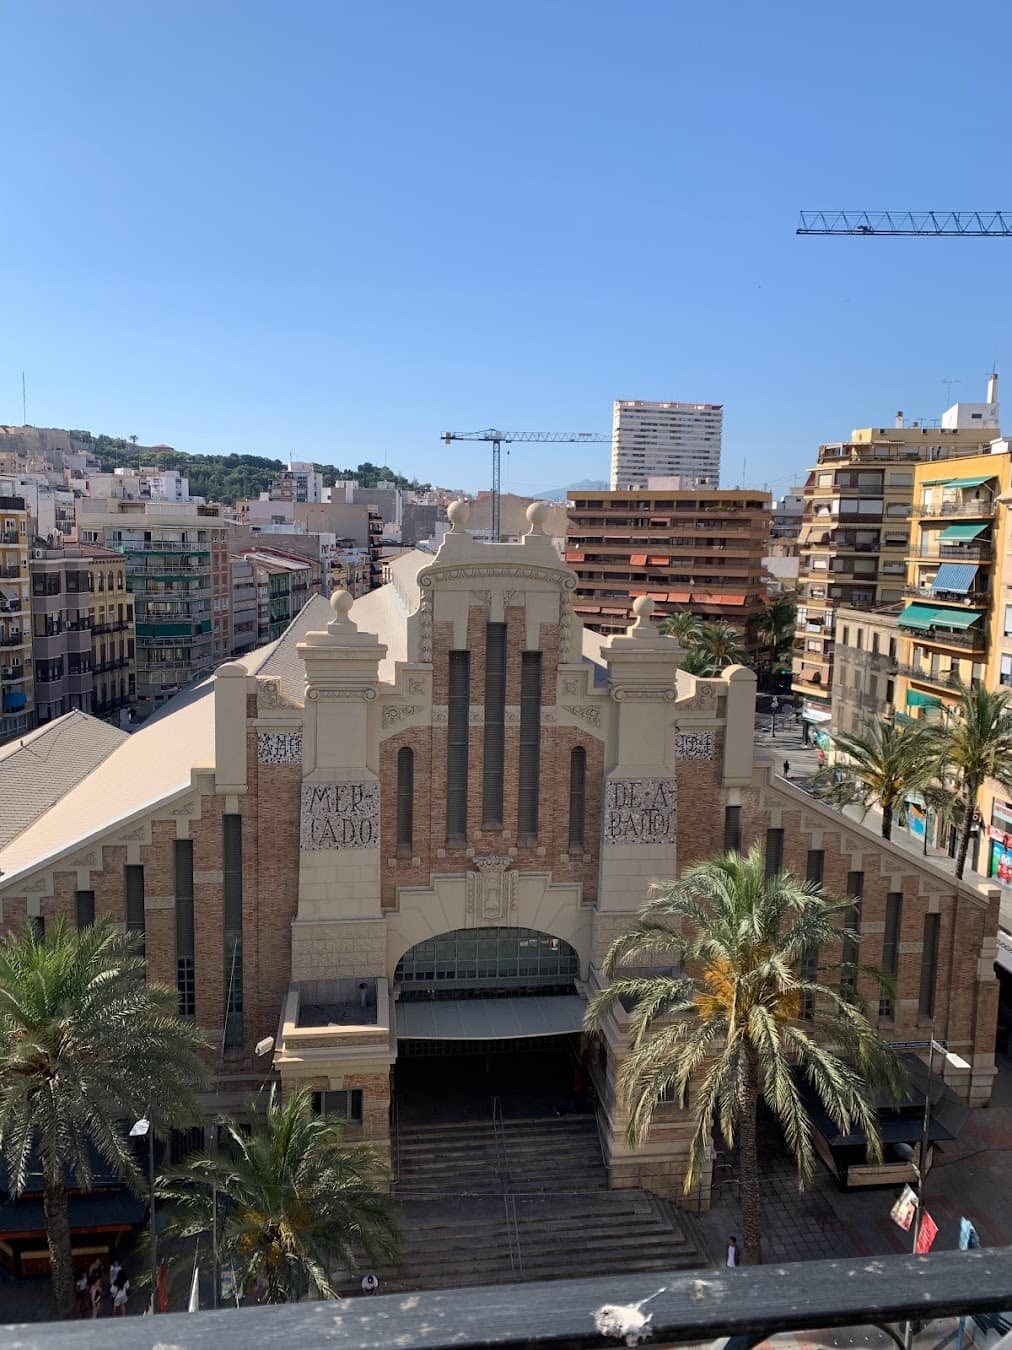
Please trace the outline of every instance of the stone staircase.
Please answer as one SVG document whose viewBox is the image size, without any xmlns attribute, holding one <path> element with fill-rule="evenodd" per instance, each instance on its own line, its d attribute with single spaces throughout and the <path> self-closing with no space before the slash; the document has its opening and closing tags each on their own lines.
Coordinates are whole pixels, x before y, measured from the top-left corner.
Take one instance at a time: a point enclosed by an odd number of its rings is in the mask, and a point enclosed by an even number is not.
<svg viewBox="0 0 1012 1350">
<path fill-rule="evenodd" d="M 402 1231 L 401 1265 L 381 1272 L 382 1288 L 389 1291 L 581 1277 L 610 1273 L 695 1268 L 708 1263 L 694 1220 L 641 1189 L 609 1190 L 593 1115 L 571 1115 L 558 1118 L 504 1121 L 497 1129 L 491 1121 L 437 1126 L 401 1126 L 395 1191 Z"/>
</svg>

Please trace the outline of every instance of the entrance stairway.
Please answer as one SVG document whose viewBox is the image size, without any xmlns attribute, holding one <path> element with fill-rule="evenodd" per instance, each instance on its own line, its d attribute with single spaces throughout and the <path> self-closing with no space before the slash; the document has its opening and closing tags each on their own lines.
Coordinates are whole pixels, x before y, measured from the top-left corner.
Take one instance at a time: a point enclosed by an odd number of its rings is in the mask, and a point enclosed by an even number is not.
<svg viewBox="0 0 1012 1350">
<path fill-rule="evenodd" d="M 693 1219 L 641 1189 L 609 1190 L 593 1115 L 568 1115 L 559 1118 L 483 1121 L 434 1126 L 400 1126 L 395 1190 L 402 1232 L 402 1264 L 380 1273 L 384 1290 L 410 1290 L 699 1267 L 707 1260 Z"/>
</svg>

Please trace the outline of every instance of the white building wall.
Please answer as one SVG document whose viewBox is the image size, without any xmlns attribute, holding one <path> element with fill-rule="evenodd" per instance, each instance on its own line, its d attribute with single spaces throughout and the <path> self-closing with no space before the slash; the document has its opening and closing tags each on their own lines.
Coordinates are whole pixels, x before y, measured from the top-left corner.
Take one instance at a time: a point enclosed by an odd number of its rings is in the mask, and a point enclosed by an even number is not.
<svg viewBox="0 0 1012 1350">
<path fill-rule="evenodd" d="M 620 490 L 646 485 L 651 477 L 678 478 L 687 488 L 719 485 L 722 428 L 722 405 L 622 400 L 614 403 L 611 478 L 611 490 Z"/>
</svg>

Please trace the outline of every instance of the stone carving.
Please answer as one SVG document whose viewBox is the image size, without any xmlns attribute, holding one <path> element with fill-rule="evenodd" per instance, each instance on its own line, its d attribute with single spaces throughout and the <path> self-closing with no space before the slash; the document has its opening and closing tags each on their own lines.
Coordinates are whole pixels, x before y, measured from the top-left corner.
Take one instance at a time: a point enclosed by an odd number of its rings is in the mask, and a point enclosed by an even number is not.
<svg viewBox="0 0 1012 1350">
<path fill-rule="evenodd" d="M 295 700 L 290 698 L 282 692 L 280 679 L 259 677 L 257 683 L 257 698 L 259 706 L 265 708 L 296 708 L 302 706 Z"/>
<path fill-rule="evenodd" d="M 197 809 L 197 803 L 192 800 L 181 803 L 170 810 L 168 814 L 173 817 L 183 818 L 195 816 Z"/>
<path fill-rule="evenodd" d="M 470 925 L 506 923 L 516 908 L 518 885 L 518 871 L 512 866 L 514 859 L 507 855 L 479 855 L 474 858 L 474 869 L 466 873 L 466 917 Z"/>
<path fill-rule="evenodd" d="M 541 708 L 541 725 L 554 725 L 557 721 L 557 713 L 555 708 Z"/>
<path fill-rule="evenodd" d="M 504 710 L 504 724 L 508 726 L 518 726 L 520 722 L 520 709 L 518 705 L 507 705 Z"/>
<path fill-rule="evenodd" d="M 579 682 L 574 679 L 565 679 L 562 683 L 563 692 L 568 695 L 576 695 L 579 691 Z"/>
<path fill-rule="evenodd" d="M 409 695 L 419 695 L 425 693 L 425 681 L 420 679 L 409 679 L 407 685 L 407 691 Z"/>
<path fill-rule="evenodd" d="M 144 842 L 147 838 L 147 826 L 143 824 L 131 830 L 121 832 L 118 836 L 117 842 Z"/>
<path fill-rule="evenodd" d="M 490 609 L 492 600 L 492 594 L 491 590 L 472 590 L 471 595 L 471 600 L 475 603 Z"/>
<path fill-rule="evenodd" d="M 651 700 L 672 702 L 677 698 L 677 693 L 674 687 L 639 688 L 620 686 L 613 686 L 610 691 L 610 697 L 617 702 L 622 702 L 628 700 Z"/>
<path fill-rule="evenodd" d="M 20 891 L 26 895 L 51 895 L 54 889 L 52 877 L 42 874 L 28 879 L 19 885 Z"/>
<path fill-rule="evenodd" d="M 302 752 L 302 730 L 289 731 L 257 731 L 257 759 L 260 764 L 301 764 Z"/>
<path fill-rule="evenodd" d="M 558 658 L 560 663 L 566 663 L 572 659 L 571 654 L 573 626 L 573 619 L 572 610 L 567 598 L 564 594 L 560 599 L 559 644 L 559 653 Z"/>
<path fill-rule="evenodd" d="M 446 566 L 433 566 L 418 574 L 418 583 L 423 593 L 432 587 L 435 580 L 469 580 L 480 577 L 515 577 L 550 582 L 568 591 L 574 590 L 578 583 L 578 576 L 564 569 L 561 563 L 558 569 L 519 564 L 474 564 Z"/>
<path fill-rule="evenodd" d="M 712 732 L 706 731 L 682 733 L 677 736 L 677 754 L 680 759 L 710 760 L 714 759 L 714 738 Z"/>
<path fill-rule="evenodd" d="M 363 687 L 331 688 L 312 687 L 307 689 L 306 694 L 307 699 L 314 701 L 357 700 L 370 701 L 375 700 L 377 696 L 377 689 L 371 685 Z"/>
<path fill-rule="evenodd" d="M 418 614 L 419 636 L 419 660 L 424 661 L 432 661 L 432 655 L 433 600 L 431 591 L 421 589 Z"/>
<path fill-rule="evenodd" d="M 710 709 L 716 703 L 717 695 L 716 685 L 698 680 L 696 686 L 694 694 L 682 702 L 682 708 Z"/>
<path fill-rule="evenodd" d="M 422 705 L 412 704 L 405 705 L 388 705 L 384 707 L 382 716 L 384 725 L 389 726 L 424 710 Z"/>
<path fill-rule="evenodd" d="M 485 712 L 484 707 L 480 705 L 469 705 L 469 712 L 468 721 L 470 726 L 484 726 Z"/>
<path fill-rule="evenodd" d="M 431 711 L 431 721 L 433 725 L 447 725 L 448 721 L 448 707 L 445 705 L 433 705 Z"/>
<path fill-rule="evenodd" d="M 66 866 L 80 868 L 97 868 L 99 864 L 97 855 L 97 851 L 93 850 L 79 855 L 67 861 Z"/>
<path fill-rule="evenodd" d="M 590 704 L 588 705 L 564 705 L 565 710 L 581 721 L 595 728 L 600 727 L 601 715 L 601 708 L 599 704 Z"/>
<path fill-rule="evenodd" d="M 379 785 L 375 783 L 303 783 L 301 801 L 301 848 L 308 850 L 378 848 L 380 843 L 380 798 Z"/>
<path fill-rule="evenodd" d="M 606 844 L 672 844 L 676 842 L 676 782 L 670 778 L 638 778 L 634 779 L 611 779 L 606 784 L 604 834 Z"/>
<path fill-rule="evenodd" d="M 505 589 L 503 592 L 503 598 L 504 608 L 513 606 L 519 603 L 523 593 L 521 591 L 513 589 Z"/>
</svg>

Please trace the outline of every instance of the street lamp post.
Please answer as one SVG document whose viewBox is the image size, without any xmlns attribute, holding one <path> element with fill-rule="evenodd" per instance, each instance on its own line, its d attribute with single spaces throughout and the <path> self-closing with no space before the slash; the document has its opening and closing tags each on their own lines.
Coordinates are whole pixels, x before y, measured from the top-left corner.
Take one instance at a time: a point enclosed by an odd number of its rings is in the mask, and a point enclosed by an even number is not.
<svg viewBox="0 0 1012 1350">
<path fill-rule="evenodd" d="M 780 703 L 777 696 L 773 696 L 771 700 L 771 737 L 775 739 L 776 723 L 776 716 L 780 707 Z"/>
<path fill-rule="evenodd" d="M 150 1220 L 150 1278 L 151 1282 L 150 1309 L 152 1314 L 157 1313 L 157 1272 L 158 1266 L 156 1213 L 155 1208 L 154 1135 L 150 1117 L 150 1106 L 144 1115 L 129 1130 L 130 1137 L 147 1137 L 148 1147 L 149 1216 Z"/>
<path fill-rule="evenodd" d="M 936 1050 L 950 1067 L 959 1070 L 970 1070 L 971 1066 L 968 1061 L 948 1049 L 947 1044 L 934 1038 L 933 1032 L 927 1041 L 892 1042 L 893 1049 L 928 1049 L 928 1075 L 926 1088 L 920 1145 L 916 1163 L 914 1151 L 907 1143 L 898 1143 L 893 1146 L 897 1155 L 912 1165 L 917 1182 L 917 1204 L 912 1225 L 912 1252 L 916 1255 L 924 1210 L 924 1196 L 931 1117 L 931 1085 L 934 1057 Z M 913 1345 L 914 1324 L 909 1321 L 905 1324 L 904 1344 L 907 1350 Z"/>
</svg>

